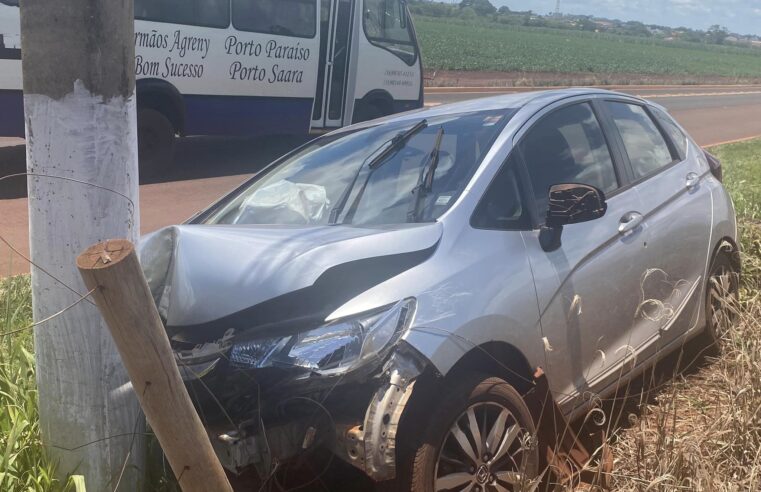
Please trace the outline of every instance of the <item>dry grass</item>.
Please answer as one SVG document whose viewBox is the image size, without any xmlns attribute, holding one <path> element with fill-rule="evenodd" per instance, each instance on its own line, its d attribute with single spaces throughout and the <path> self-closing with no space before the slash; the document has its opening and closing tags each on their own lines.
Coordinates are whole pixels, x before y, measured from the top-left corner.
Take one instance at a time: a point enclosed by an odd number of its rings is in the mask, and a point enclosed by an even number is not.
<svg viewBox="0 0 761 492">
<path fill-rule="evenodd" d="M 621 431 L 614 446 L 616 461 L 615 478 L 616 490 L 689 490 L 718 491 L 759 490 L 761 486 L 761 422 L 759 418 L 761 399 L 761 328 L 757 320 L 761 310 L 757 301 L 750 311 L 743 313 L 741 323 L 724 343 L 724 355 L 689 376 L 679 376 L 656 397 L 654 402 L 644 402 L 639 416 L 631 415 L 632 426 Z"/>
<path fill-rule="evenodd" d="M 632 395 L 633 400 L 623 413 L 626 425 L 618 429 L 612 440 L 612 448 L 616 458 L 613 478 L 614 490 L 659 491 L 761 491 L 761 224 L 759 211 L 761 204 L 761 141 L 720 148 L 728 177 L 727 185 L 733 195 L 737 208 L 742 239 L 743 273 L 737 324 L 722 341 L 720 357 L 704 357 L 693 347 L 685 346 L 681 361 L 697 359 L 690 369 L 670 361 L 670 371 L 659 376 L 657 369 L 650 383 L 655 382 L 656 390 Z"/>
</svg>

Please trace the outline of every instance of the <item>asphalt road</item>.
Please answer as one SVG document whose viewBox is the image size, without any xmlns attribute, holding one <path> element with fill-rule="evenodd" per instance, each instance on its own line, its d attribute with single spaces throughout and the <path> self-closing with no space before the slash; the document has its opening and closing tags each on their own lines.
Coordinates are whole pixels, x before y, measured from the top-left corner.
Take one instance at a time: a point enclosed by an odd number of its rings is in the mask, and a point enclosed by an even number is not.
<svg viewBox="0 0 761 492">
<path fill-rule="evenodd" d="M 195 137 L 184 139 L 179 143 L 173 171 L 156 182 L 143 184 L 140 188 L 140 210 L 141 232 L 146 233 L 167 225 L 180 223 L 259 170 L 269 162 L 301 142 L 304 138 L 250 139 L 210 138 Z M 689 86 L 691 87 L 637 89 L 629 92 L 650 99 L 668 108 L 702 146 L 761 136 L 761 86 Z M 0 181 L 0 237 L 24 255 L 28 255 L 27 206 L 24 177 Z M 21 139 L 0 139 L 0 176 L 23 171 L 25 150 Z M 434 105 L 509 92 L 504 90 L 465 89 L 446 92 L 431 92 L 426 95 L 426 105 Z M 26 261 L 4 244 L 0 243 L 0 276 L 29 272 L 29 267 Z"/>
</svg>

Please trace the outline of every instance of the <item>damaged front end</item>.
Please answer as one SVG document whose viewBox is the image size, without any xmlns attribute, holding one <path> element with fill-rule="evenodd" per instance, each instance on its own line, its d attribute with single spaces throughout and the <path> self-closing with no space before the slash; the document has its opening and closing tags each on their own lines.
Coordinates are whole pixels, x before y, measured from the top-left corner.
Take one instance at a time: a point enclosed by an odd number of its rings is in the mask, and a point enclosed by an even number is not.
<svg viewBox="0 0 761 492">
<path fill-rule="evenodd" d="M 201 415 L 206 422 L 213 445 L 224 467 L 236 474 L 253 465 L 261 478 L 267 477 L 277 466 L 319 445 L 323 445 L 376 481 L 391 479 L 395 474 L 395 441 L 396 429 L 417 377 L 425 369 L 423 360 L 399 338 L 409 326 L 415 314 L 415 299 L 406 299 L 382 310 L 347 320 L 337 321 L 316 329 L 287 336 L 248 339 L 244 336 L 238 339 L 231 329 L 220 340 L 176 352 L 176 360 Z"/>
<path fill-rule="evenodd" d="M 329 315 L 351 298 L 429 258 L 440 236 L 440 228 L 432 224 L 400 230 L 343 230 L 327 234 L 321 229 L 181 226 L 162 230 L 141 242 L 141 262 L 170 339 L 180 372 L 223 466 L 235 474 L 254 467 L 263 480 L 282 465 L 322 445 L 378 481 L 394 477 L 395 430 L 414 381 L 423 368 L 422 357 L 400 339 L 415 319 L 417 299 L 407 298 L 357 314 L 333 319 Z M 334 239 L 343 233 L 342 242 Z"/>
</svg>

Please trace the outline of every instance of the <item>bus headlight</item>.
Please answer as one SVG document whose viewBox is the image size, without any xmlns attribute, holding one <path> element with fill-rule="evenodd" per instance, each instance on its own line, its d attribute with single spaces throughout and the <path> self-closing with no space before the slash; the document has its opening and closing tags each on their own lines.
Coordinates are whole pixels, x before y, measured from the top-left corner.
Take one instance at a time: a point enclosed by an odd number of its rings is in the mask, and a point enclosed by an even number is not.
<svg viewBox="0 0 761 492">
<path fill-rule="evenodd" d="M 237 343 L 232 348 L 230 354 L 230 362 L 238 367 L 251 369 L 268 367 L 299 368 L 325 376 L 343 374 L 355 369 L 383 355 L 384 351 L 394 344 L 411 324 L 415 311 L 416 301 L 411 298 L 399 302 L 386 309 L 327 324 L 318 328 L 286 337 L 255 340 Z"/>
</svg>

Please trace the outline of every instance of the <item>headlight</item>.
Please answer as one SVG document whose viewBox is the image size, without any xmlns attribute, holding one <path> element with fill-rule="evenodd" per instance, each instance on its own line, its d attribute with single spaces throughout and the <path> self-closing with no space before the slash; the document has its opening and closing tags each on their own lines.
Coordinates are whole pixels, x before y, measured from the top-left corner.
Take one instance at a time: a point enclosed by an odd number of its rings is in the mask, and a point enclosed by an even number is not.
<svg viewBox="0 0 761 492">
<path fill-rule="evenodd" d="M 324 375 L 333 375 L 345 373 L 358 367 L 381 355 L 389 347 L 394 344 L 409 326 L 414 315 L 416 304 L 415 299 L 405 299 L 385 310 L 327 324 L 318 328 L 287 337 L 263 339 L 244 342 L 233 345 L 230 355 L 230 362 L 239 367 L 251 368 L 280 367 L 290 368 L 297 367 Z"/>
</svg>

